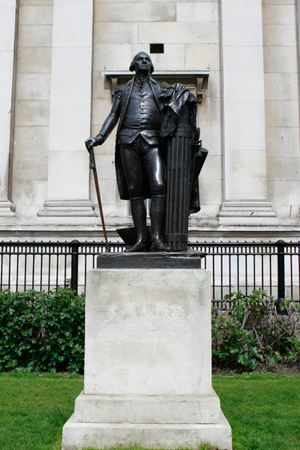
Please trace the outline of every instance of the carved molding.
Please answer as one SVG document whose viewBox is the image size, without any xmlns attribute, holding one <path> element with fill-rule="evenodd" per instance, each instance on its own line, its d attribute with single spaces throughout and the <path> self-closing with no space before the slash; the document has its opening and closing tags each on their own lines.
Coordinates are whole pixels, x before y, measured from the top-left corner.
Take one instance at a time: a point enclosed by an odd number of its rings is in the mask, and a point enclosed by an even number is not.
<svg viewBox="0 0 300 450">
<path fill-rule="evenodd" d="M 175 83 L 180 83 L 186 86 L 195 96 L 199 104 L 201 104 L 204 95 L 208 88 L 209 70 L 204 70 L 202 71 L 155 71 L 153 78 L 158 81 L 167 83 L 171 85 Z M 105 88 L 110 89 L 113 97 L 117 85 L 123 84 L 130 80 L 133 76 L 132 72 L 126 71 L 105 71 Z"/>
<path fill-rule="evenodd" d="M 221 209 L 218 215 L 220 217 L 248 217 L 252 218 L 259 217 L 276 217 L 276 213 L 273 208 L 272 203 L 267 200 L 227 200 L 222 203 Z"/>
<path fill-rule="evenodd" d="M 65 200 L 49 200 L 44 202 L 43 209 L 36 214 L 39 216 L 51 216 L 55 217 L 68 216 L 85 216 L 92 217 L 97 216 L 95 209 L 95 205 L 89 200 L 82 199 L 74 200 Z"/>
</svg>

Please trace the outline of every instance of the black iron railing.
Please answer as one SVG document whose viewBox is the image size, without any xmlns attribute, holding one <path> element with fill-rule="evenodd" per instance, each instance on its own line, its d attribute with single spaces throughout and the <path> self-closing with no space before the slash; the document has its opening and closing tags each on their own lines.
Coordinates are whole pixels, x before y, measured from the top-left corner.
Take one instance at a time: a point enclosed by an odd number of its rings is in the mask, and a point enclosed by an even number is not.
<svg viewBox="0 0 300 450">
<path fill-rule="evenodd" d="M 197 242 L 189 243 L 189 247 L 205 253 L 202 263 L 202 268 L 210 270 L 212 278 L 212 296 L 213 302 L 216 306 L 228 293 L 240 290 L 245 293 L 250 293 L 254 289 L 264 289 L 267 293 L 275 298 L 287 298 L 299 301 L 300 295 L 300 242 L 289 242 L 280 241 L 267 243 L 259 242 Z M 96 267 L 97 254 L 106 252 L 105 242 L 16 242 L 0 242 L 0 289 L 23 290 L 29 289 L 48 290 L 71 283 L 73 289 L 81 291 L 85 290 L 87 271 Z M 124 252 L 124 243 L 110 243 L 111 252 Z"/>
</svg>

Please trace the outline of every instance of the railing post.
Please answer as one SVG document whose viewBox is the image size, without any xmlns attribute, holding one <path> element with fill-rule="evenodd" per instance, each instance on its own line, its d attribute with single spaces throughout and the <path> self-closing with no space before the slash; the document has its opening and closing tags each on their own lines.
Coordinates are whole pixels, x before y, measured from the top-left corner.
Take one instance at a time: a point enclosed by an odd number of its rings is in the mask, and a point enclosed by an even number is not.
<svg viewBox="0 0 300 450">
<path fill-rule="evenodd" d="M 79 251 L 78 253 L 80 242 L 77 240 L 72 240 L 71 243 L 72 254 L 71 261 L 71 287 L 77 294 L 78 288 L 78 259 Z"/>
<path fill-rule="evenodd" d="M 278 301 L 285 299 L 285 270 L 284 255 L 285 241 L 281 240 L 280 240 L 278 242 L 277 240 L 278 256 L 277 262 L 278 278 Z"/>
</svg>

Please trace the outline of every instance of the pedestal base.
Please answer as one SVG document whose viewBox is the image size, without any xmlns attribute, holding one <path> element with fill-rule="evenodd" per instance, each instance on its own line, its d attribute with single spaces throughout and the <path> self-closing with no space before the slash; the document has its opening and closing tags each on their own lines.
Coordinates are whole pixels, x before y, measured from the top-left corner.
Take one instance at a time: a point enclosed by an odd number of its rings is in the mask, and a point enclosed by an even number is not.
<svg viewBox="0 0 300 450">
<path fill-rule="evenodd" d="M 72 450 L 90 447 L 99 449 L 137 444 L 143 447 L 177 448 L 182 447 L 196 448 L 202 443 L 209 443 L 223 450 L 231 450 L 231 429 L 221 411 L 219 399 L 211 386 L 211 327 L 210 272 L 196 268 L 165 268 L 155 268 L 156 258 L 145 255 L 152 263 L 147 262 L 146 268 L 132 268 L 132 253 L 128 256 L 129 268 L 118 268 L 96 269 L 89 272 L 88 276 L 86 302 L 86 323 L 84 391 L 76 399 L 74 414 L 65 425 L 63 431 L 63 450 Z M 111 260 L 105 259 L 105 264 Z"/>
<path fill-rule="evenodd" d="M 145 396 L 91 395 L 82 393 L 77 397 L 75 405 L 75 422 L 102 423 L 164 424 L 171 424 L 218 423 L 220 419 L 220 401 L 213 389 L 209 395 L 195 396 L 190 395 L 184 396 L 169 395 L 167 396 Z"/>
<path fill-rule="evenodd" d="M 231 428 L 222 412 L 218 424 L 138 424 L 122 423 L 118 424 L 112 423 L 76 423 L 73 414 L 65 425 L 63 431 L 63 450 L 73 450 L 92 447 L 101 449 L 120 446 L 129 447 L 135 444 L 145 448 L 164 448 L 168 449 L 185 448 L 197 449 L 201 443 L 209 443 L 214 446 L 217 446 L 219 450 L 227 450 L 231 449 Z"/>
</svg>

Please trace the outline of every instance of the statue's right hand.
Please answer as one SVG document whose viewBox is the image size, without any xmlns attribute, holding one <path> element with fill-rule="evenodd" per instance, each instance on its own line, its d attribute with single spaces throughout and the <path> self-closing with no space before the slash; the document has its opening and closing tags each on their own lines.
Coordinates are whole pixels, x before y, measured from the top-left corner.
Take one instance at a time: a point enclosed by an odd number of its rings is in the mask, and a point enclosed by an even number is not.
<svg viewBox="0 0 300 450">
<path fill-rule="evenodd" d="M 85 145 L 89 153 L 91 151 L 94 146 L 95 144 L 96 146 L 96 142 L 94 138 L 89 138 L 85 141 Z"/>
<path fill-rule="evenodd" d="M 94 138 L 88 138 L 85 142 L 86 147 L 89 152 L 90 152 L 93 147 L 100 145 L 102 145 L 105 140 L 105 138 L 100 134 L 99 134 Z"/>
</svg>

